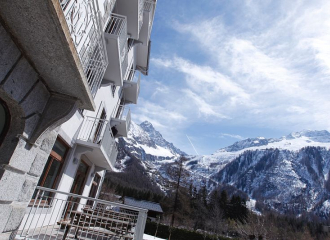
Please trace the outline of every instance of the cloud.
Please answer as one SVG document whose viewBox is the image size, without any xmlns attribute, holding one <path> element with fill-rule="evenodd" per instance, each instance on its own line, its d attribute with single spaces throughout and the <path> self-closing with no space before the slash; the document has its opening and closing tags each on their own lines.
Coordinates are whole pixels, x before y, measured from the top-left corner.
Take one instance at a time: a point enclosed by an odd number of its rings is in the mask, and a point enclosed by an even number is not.
<svg viewBox="0 0 330 240">
<path fill-rule="evenodd" d="M 212 105 L 211 109 L 234 121 L 247 124 L 252 123 L 261 126 L 271 125 L 278 128 L 290 128 L 292 123 L 299 125 L 303 128 L 310 125 L 316 128 L 330 128 L 329 121 L 320 121 L 330 117 L 329 109 L 330 103 L 327 91 L 330 87 L 329 75 L 330 71 L 330 32 L 325 30 L 330 28 L 330 17 L 328 13 L 330 6 L 328 1 L 318 1 L 314 4 L 307 1 L 295 1 L 291 4 L 287 4 L 286 1 L 280 1 L 277 7 L 272 0 L 265 3 L 247 1 L 246 6 L 242 5 L 242 11 L 246 7 L 250 10 L 249 14 L 244 14 L 244 21 L 239 25 L 233 26 L 226 24 L 223 16 L 201 19 L 195 22 L 185 23 L 176 23 L 172 26 L 179 34 L 183 34 L 194 43 L 197 48 L 212 60 L 208 65 L 202 65 L 195 63 L 183 58 L 175 56 L 164 59 L 154 59 L 157 65 L 184 73 L 190 96 L 194 93 L 207 104 Z M 265 10 L 272 7 L 271 18 L 266 15 Z M 246 30 L 246 25 L 254 27 L 259 31 L 251 29 Z M 262 21 L 266 24 L 257 24 Z"/>
<path fill-rule="evenodd" d="M 224 138 L 227 137 L 236 139 L 241 140 L 247 139 L 239 135 L 234 135 L 225 133 L 221 133 L 220 136 L 220 138 Z"/>
<path fill-rule="evenodd" d="M 191 17 L 190 8 L 179 7 L 185 14 L 178 16 L 174 8 L 170 19 L 164 25 L 166 29 L 161 28 L 160 33 L 166 38 L 157 54 L 151 54 L 150 65 L 152 69 L 147 80 L 143 79 L 142 99 L 137 107 L 137 118 L 142 120 L 147 119 L 156 124 L 163 130 L 174 134 L 164 133 L 171 139 L 180 138 L 179 131 L 183 131 L 195 124 L 203 125 L 205 135 L 214 126 L 235 126 L 258 129 L 279 129 L 287 131 L 299 130 L 309 128 L 330 130 L 330 100 L 329 96 L 330 82 L 330 27 L 330 2 L 326 0 L 309 1 L 305 0 L 284 0 L 256 1 L 248 0 L 246 1 L 211 1 L 198 5 L 204 7 L 196 19 Z M 226 134 L 223 138 L 234 138 L 241 136 Z M 168 2 L 173 7 L 178 3 Z M 208 123 L 212 125 L 209 129 L 205 127 Z"/>
</svg>

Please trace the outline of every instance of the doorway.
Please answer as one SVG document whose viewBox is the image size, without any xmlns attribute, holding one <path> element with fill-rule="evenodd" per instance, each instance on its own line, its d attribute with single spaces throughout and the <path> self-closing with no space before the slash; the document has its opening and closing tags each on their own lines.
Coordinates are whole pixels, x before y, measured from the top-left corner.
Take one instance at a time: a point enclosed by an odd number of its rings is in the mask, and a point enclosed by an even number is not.
<svg viewBox="0 0 330 240">
<path fill-rule="evenodd" d="M 85 186 L 85 184 L 89 170 L 89 166 L 82 160 L 81 160 L 78 167 L 70 192 L 70 193 L 80 195 L 82 194 Z M 81 198 L 77 197 L 72 197 L 72 196 L 68 198 L 68 203 L 65 211 L 64 218 L 65 219 L 67 219 L 72 211 L 76 211 L 79 207 Z"/>
</svg>

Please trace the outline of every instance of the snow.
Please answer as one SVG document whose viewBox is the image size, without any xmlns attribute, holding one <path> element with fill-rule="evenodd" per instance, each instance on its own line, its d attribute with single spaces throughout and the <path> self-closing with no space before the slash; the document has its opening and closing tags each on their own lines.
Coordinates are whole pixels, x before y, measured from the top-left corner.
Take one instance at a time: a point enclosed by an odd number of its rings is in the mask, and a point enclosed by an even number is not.
<svg viewBox="0 0 330 240">
<path fill-rule="evenodd" d="M 176 156 L 172 154 L 170 150 L 160 146 L 156 145 L 156 148 L 150 147 L 146 145 L 138 144 L 136 144 L 136 146 L 141 148 L 146 152 L 144 153 L 149 154 L 155 156 L 169 157 L 173 157 Z"/>
<path fill-rule="evenodd" d="M 145 234 L 143 236 L 143 240 L 164 240 L 166 239 L 159 238 Z"/>
<path fill-rule="evenodd" d="M 250 210 L 256 214 L 260 216 L 262 215 L 260 211 L 259 213 L 259 211 L 255 209 L 256 201 L 256 200 L 251 198 L 251 200 L 250 198 L 247 202 L 246 200 L 246 207 Z"/>
</svg>

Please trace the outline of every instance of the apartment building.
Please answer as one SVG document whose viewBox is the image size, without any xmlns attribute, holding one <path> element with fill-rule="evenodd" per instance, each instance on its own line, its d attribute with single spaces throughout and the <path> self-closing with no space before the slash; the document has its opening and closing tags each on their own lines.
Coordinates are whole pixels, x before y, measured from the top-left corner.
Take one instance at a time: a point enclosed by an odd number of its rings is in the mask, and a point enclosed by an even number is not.
<svg viewBox="0 0 330 240">
<path fill-rule="evenodd" d="M 69 207 L 75 211 L 81 210 L 87 206 L 94 207 L 106 172 L 113 169 L 118 152 L 115 138 L 127 136 L 131 119 L 129 104 L 137 104 L 140 88 L 141 75 L 148 75 L 150 49 L 151 43 L 150 38 L 157 0 L 25 0 L 0 1 L 0 166 L 0 238 L 31 237 L 36 229 L 46 226 L 68 224 L 64 220 L 70 219 Z M 127 211 L 138 211 L 135 221 L 141 220 L 142 209 L 127 209 Z M 138 236 L 134 234 L 134 239 L 139 239 L 143 225 Z M 63 227 L 68 230 L 72 223 Z M 99 202 L 105 205 L 109 203 Z"/>
</svg>

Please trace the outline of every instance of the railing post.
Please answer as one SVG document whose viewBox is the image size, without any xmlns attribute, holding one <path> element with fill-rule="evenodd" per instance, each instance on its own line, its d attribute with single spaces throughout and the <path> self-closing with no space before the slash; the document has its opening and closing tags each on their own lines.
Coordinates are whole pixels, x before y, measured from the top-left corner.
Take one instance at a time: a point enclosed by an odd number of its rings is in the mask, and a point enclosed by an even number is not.
<svg viewBox="0 0 330 240">
<path fill-rule="evenodd" d="M 140 210 L 138 216 L 137 223 L 135 229 L 134 240 L 142 240 L 145 228 L 147 217 L 147 210 Z"/>
</svg>

